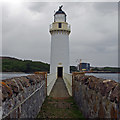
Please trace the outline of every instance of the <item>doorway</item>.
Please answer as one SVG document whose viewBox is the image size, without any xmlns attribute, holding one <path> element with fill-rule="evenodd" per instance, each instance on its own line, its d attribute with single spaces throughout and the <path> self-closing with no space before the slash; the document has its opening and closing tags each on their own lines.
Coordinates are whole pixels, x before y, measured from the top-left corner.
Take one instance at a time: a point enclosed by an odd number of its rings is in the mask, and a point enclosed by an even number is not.
<svg viewBox="0 0 120 120">
<path fill-rule="evenodd" d="M 61 77 L 62 79 L 63 75 L 63 67 L 58 67 L 57 72 L 57 77 Z"/>
</svg>

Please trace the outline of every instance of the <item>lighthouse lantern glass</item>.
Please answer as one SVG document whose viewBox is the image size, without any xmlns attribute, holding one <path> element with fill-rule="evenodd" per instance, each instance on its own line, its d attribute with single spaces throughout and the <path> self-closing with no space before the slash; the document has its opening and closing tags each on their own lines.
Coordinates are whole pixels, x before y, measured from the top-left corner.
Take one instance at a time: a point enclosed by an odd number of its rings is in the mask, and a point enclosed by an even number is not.
<svg viewBox="0 0 120 120">
<path fill-rule="evenodd" d="M 66 16 L 63 14 L 56 14 L 54 17 L 55 22 L 66 22 Z"/>
</svg>

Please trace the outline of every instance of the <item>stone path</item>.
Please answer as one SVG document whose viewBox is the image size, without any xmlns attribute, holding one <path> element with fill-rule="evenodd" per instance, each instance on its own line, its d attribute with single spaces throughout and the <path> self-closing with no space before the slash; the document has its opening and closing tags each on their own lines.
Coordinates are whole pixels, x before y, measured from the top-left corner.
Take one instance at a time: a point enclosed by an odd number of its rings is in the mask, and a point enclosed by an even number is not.
<svg viewBox="0 0 120 120">
<path fill-rule="evenodd" d="M 63 79 L 62 78 L 58 78 L 55 83 L 51 91 L 50 96 L 51 97 L 60 99 L 64 99 L 70 97 L 67 90 L 66 86 Z"/>
<path fill-rule="evenodd" d="M 70 97 L 66 99 L 54 99 L 51 97 L 47 97 L 43 105 L 42 106 L 42 107 L 39 114 L 38 114 L 37 118 L 46 119 L 51 119 L 55 118 L 60 119 L 60 118 L 65 119 L 71 119 L 73 120 L 78 119 L 82 120 L 81 119 L 85 120 L 84 119 L 82 115 L 74 101 L 72 97 Z"/>
<path fill-rule="evenodd" d="M 72 117 L 73 120 L 77 118 L 78 119 L 82 119 L 80 118 L 84 119 L 77 106 L 74 101 L 72 97 L 69 96 L 68 92 L 63 79 L 62 78 L 58 78 L 56 81 L 56 83 L 54 85 L 49 97 L 47 97 L 43 105 L 42 106 L 42 107 L 39 114 L 38 114 L 37 118 L 45 118 L 43 119 L 55 118 L 59 119 L 60 118 L 65 118 L 69 119 L 69 118 L 71 119 Z"/>
</svg>

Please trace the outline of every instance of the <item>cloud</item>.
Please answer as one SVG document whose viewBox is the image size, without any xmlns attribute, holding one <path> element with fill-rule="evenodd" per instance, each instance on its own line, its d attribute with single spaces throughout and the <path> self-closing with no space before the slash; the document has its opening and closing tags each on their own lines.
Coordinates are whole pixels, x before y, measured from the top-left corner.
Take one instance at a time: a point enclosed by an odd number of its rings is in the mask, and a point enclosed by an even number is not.
<svg viewBox="0 0 120 120">
<path fill-rule="evenodd" d="M 52 2 L 48 3 L 40 2 L 26 2 L 15 7 L 15 6 L 5 4 L 3 7 L 3 55 L 13 56 L 24 59 L 41 60 L 46 62 L 50 62 L 50 39 L 49 26 L 53 21 L 54 10 L 58 10 L 58 6 L 63 4 L 63 9 L 67 15 L 67 21 L 71 26 L 72 31 L 70 35 L 70 61 L 71 65 L 76 65 L 76 59 L 80 58 L 89 62 L 94 66 L 107 66 L 105 65 L 113 66 L 117 66 L 118 60 L 117 62 L 118 48 L 118 29 L 117 31 L 118 22 L 117 3 L 102 3 L 90 2 L 92 3 L 74 2 L 71 3 L 67 2 L 56 2 L 52 3 Z"/>
<path fill-rule="evenodd" d="M 118 3 L 116 2 L 109 2 L 111 3 L 106 2 L 102 2 L 98 3 L 97 2 L 93 4 L 95 9 L 98 10 L 96 11 L 102 14 L 114 14 L 112 13 L 117 12 L 118 8 L 117 5 L 118 7 Z M 109 5 L 108 6 L 108 4 L 109 4 Z"/>
<path fill-rule="evenodd" d="M 98 12 L 98 7 L 96 12 L 96 6 L 95 5 L 100 3 L 86 3 L 83 8 L 80 8 L 83 10 L 78 9 L 79 12 L 74 14 L 81 14 L 81 17 L 76 17 L 78 18 L 70 21 L 73 22 L 72 25 L 74 24 L 74 28 L 73 26 L 72 32 L 73 30 L 71 37 L 71 46 L 75 46 L 73 47 L 75 48 L 71 47 L 71 59 L 74 53 L 74 61 L 72 60 L 73 63 L 78 57 L 79 58 L 83 59 L 83 62 L 85 58 L 86 59 L 92 63 L 92 65 L 102 65 L 100 66 L 109 65 L 113 65 L 113 66 L 118 64 L 117 57 L 118 52 L 118 48 L 117 44 L 118 40 L 117 36 L 118 36 L 117 26 L 118 21 L 117 16 L 117 3 L 111 5 L 115 6 L 112 8 L 116 8 L 115 10 L 109 13 L 108 11 L 104 13 L 100 10 Z M 79 50 L 79 54 L 78 54 L 72 50 L 76 48 L 79 48 L 75 51 Z M 96 64 L 95 60 L 99 62 Z M 109 3 L 106 4 L 109 6 Z M 110 57 L 113 56 L 112 58 Z M 90 60 L 88 59 L 91 58 Z M 102 58 L 102 63 L 101 61 Z M 76 7 L 75 9 L 77 9 Z M 75 25 L 74 23 L 76 23 Z M 76 29 L 77 27 L 77 31 Z M 114 61 L 113 59 L 114 57 Z M 79 37 L 76 37 L 77 36 Z M 110 54 L 112 55 L 109 55 Z"/>
<path fill-rule="evenodd" d="M 43 12 L 44 12 L 44 10 L 48 7 L 49 3 L 45 2 L 36 2 L 38 3 L 34 2 L 28 2 L 30 3 L 25 3 L 23 4 L 27 6 L 30 11 L 31 9 L 31 12 L 40 12 L 38 13 Z"/>
</svg>

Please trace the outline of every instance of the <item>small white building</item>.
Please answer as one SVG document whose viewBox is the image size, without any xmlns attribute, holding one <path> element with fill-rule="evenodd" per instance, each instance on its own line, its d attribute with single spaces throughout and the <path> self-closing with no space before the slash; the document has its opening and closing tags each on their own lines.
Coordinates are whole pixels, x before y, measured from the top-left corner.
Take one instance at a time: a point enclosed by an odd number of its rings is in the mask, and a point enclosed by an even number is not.
<svg viewBox="0 0 120 120">
<path fill-rule="evenodd" d="M 64 73 L 68 73 L 70 72 L 69 59 L 69 36 L 71 29 L 70 31 L 70 26 L 66 21 L 66 16 L 67 16 L 65 12 L 63 11 L 62 10 L 62 6 L 60 6 L 58 11 L 56 13 L 55 11 L 54 18 L 54 22 L 50 25 L 51 41 L 51 50 L 50 67 L 50 73 L 53 74 L 51 73 L 56 73 L 57 77 L 63 77 Z"/>
</svg>

